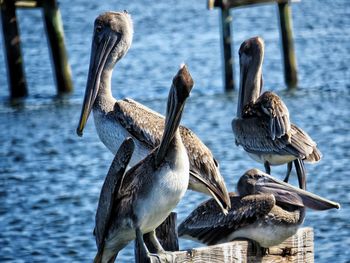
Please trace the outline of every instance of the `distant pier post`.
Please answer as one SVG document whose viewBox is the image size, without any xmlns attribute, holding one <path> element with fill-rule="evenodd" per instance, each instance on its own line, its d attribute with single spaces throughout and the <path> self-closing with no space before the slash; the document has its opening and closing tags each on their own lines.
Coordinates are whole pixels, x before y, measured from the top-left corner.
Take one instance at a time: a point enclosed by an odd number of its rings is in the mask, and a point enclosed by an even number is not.
<svg viewBox="0 0 350 263">
<path fill-rule="evenodd" d="M 57 90 L 59 94 L 64 93 L 71 92 L 73 89 L 71 70 L 68 60 L 64 42 L 64 33 L 63 29 L 61 16 L 56 0 L 43 0 L 42 3 L 47 34 L 50 46 L 55 71 Z"/>
<path fill-rule="evenodd" d="M 222 6 L 221 11 L 221 21 L 222 43 L 222 50 L 224 61 L 224 73 L 225 91 L 231 91 L 233 90 L 235 85 L 234 83 L 233 62 L 233 58 L 231 46 L 232 41 L 231 36 L 231 24 L 232 18 L 230 14 L 230 9 L 225 7 L 226 6 Z"/>
<path fill-rule="evenodd" d="M 285 81 L 288 88 L 295 88 L 297 85 L 297 71 L 296 60 L 293 41 L 292 24 L 290 2 L 298 1 L 300 0 L 208 0 L 208 9 L 212 9 L 216 7 L 221 9 L 221 21 L 224 62 L 225 88 L 226 91 L 234 89 L 234 67 L 231 49 L 231 28 L 230 24 L 232 19 L 230 15 L 230 8 L 234 8 L 246 6 L 250 6 L 258 4 L 277 3 L 279 12 L 281 38 L 283 52 L 284 66 Z"/>
<path fill-rule="evenodd" d="M 221 21 L 222 47 L 222 51 L 224 59 L 224 71 L 225 87 L 225 91 L 231 91 L 233 90 L 235 86 L 234 82 L 233 65 L 233 60 L 231 46 L 232 41 L 231 36 L 231 24 L 232 18 L 230 14 L 230 9 L 223 7 L 221 9 Z"/>
<path fill-rule="evenodd" d="M 289 89 L 290 88 L 296 88 L 298 80 L 297 79 L 297 70 L 295 54 L 294 47 L 292 27 L 292 20 L 290 7 L 289 3 L 285 2 L 280 2 L 282 3 L 278 3 L 279 16 L 280 22 L 280 30 L 282 39 L 283 55 L 284 61 L 285 81 Z"/>
<path fill-rule="evenodd" d="M 13 99 L 26 97 L 28 93 L 27 90 L 25 76 L 23 66 L 23 61 L 21 52 L 20 41 L 20 37 L 17 23 L 16 10 L 15 5 L 13 0 L 2 0 L 1 4 L 0 4 L 3 35 L 6 58 L 7 62 L 8 82 L 10 93 L 10 97 Z"/>
<path fill-rule="evenodd" d="M 4 52 L 6 53 L 7 60 L 8 82 L 11 98 L 21 98 L 27 96 L 27 90 L 20 45 L 20 37 L 17 24 L 16 9 L 19 8 L 42 8 L 46 31 L 51 52 L 52 64 L 54 68 L 57 90 L 57 94 L 67 93 L 73 90 L 71 71 L 65 47 L 62 20 L 57 2 L 56 0 L 0 0 L 1 17 L 5 46 Z"/>
</svg>

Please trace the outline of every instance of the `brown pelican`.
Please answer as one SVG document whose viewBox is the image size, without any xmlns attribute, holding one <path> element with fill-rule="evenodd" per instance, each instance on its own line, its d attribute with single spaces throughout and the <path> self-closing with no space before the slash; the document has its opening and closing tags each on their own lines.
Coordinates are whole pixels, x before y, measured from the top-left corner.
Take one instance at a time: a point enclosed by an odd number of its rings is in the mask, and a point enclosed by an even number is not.
<svg viewBox="0 0 350 263">
<path fill-rule="evenodd" d="M 133 29 L 131 18 L 126 12 L 108 12 L 99 16 L 95 21 L 89 73 L 82 111 L 77 131 L 78 135 L 82 136 L 84 127 L 92 109 L 96 128 L 100 139 L 111 152 L 115 154 L 123 140 L 128 137 L 132 137 L 135 142 L 135 151 L 130 162 L 131 167 L 144 158 L 155 147 L 159 145 L 164 127 L 164 117 L 144 106 L 130 99 L 117 100 L 112 96 L 111 87 L 111 78 L 113 69 L 118 60 L 122 58 L 130 47 L 132 41 Z M 190 164 L 190 189 L 212 195 L 217 201 L 219 205 L 226 209 L 230 206 L 228 193 L 223 178 L 220 173 L 218 165 L 211 152 L 192 131 L 180 125 L 180 133 L 189 156 Z"/>
<path fill-rule="evenodd" d="M 140 244 L 144 256 L 149 257 L 149 252 L 143 241 L 143 234 L 150 233 L 151 240 L 161 255 L 158 257 L 167 256 L 155 235 L 155 230 L 166 218 L 175 207 L 183 196 L 188 187 L 189 175 L 189 159 L 178 129 L 185 102 L 193 86 L 193 81 L 186 67 L 183 65 L 173 80 L 168 99 L 165 123 L 165 128 L 160 145 L 156 148 L 144 159 L 134 166 L 123 175 L 126 166 L 130 159 L 133 149 L 133 145 L 129 146 L 130 141 L 125 141 L 117 153 L 109 173 L 103 186 L 96 217 L 96 226 L 95 230 L 98 252 L 95 258 L 95 262 L 110 262 L 115 260 L 119 251 L 136 237 Z"/>
<path fill-rule="evenodd" d="M 238 239 L 249 239 L 255 241 L 264 248 L 270 247 L 280 243 L 292 235 L 295 234 L 298 228 L 303 222 L 305 214 L 305 207 L 317 210 L 325 210 L 333 208 L 340 208 L 339 204 L 328 200 L 306 191 L 292 186 L 282 181 L 275 179 L 267 174 L 257 169 L 251 169 L 244 174 L 240 179 L 237 186 L 238 196 L 233 193 L 230 193 L 232 207 L 226 216 L 217 208 L 212 198 L 203 203 L 194 210 L 180 225 L 178 229 L 179 236 L 202 242 L 208 245 L 218 244 Z"/>
<path fill-rule="evenodd" d="M 237 117 L 232 120 L 232 129 L 235 136 L 236 145 L 241 145 L 253 159 L 264 164 L 266 172 L 270 174 L 270 165 L 279 165 L 288 163 L 287 175 L 284 182 L 288 182 L 289 177 L 293 161 L 297 172 L 300 188 L 306 189 L 306 175 L 303 161 L 307 161 L 312 163 L 320 161 L 321 154 L 317 147 L 316 143 L 311 139 L 307 133 L 290 122 L 288 109 L 281 99 L 277 95 L 272 92 L 267 92 L 261 93 L 263 83 L 262 78 L 262 65 L 264 53 L 264 43 L 262 39 L 258 37 L 254 37 L 243 42 L 239 50 L 240 66 L 240 85 L 237 112 Z"/>
</svg>

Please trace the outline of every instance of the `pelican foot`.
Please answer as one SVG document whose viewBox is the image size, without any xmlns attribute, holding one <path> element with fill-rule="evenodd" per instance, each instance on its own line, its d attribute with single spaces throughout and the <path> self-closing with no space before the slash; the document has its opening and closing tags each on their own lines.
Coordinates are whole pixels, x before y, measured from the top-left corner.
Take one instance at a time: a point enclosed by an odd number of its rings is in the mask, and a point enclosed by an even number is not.
<svg viewBox="0 0 350 263">
<path fill-rule="evenodd" d="M 253 240 L 251 240 L 252 248 L 251 247 L 252 253 L 253 255 L 260 256 L 262 257 L 268 255 L 269 253 L 269 248 L 261 247 L 259 243 Z"/>
<path fill-rule="evenodd" d="M 144 254 L 139 258 L 137 262 L 144 263 L 161 263 L 160 259 L 158 258 L 156 254 L 149 253 L 145 253 L 147 254 Z"/>
<path fill-rule="evenodd" d="M 284 180 L 284 182 L 288 183 L 290 174 L 292 169 L 292 164 L 294 163 L 290 162 L 287 164 L 287 171 L 286 176 Z"/>
<path fill-rule="evenodd" d="M 271 175 L 271 168 L 269 162 L 265 161 L 264 163 L 265 171 L 267 174 Z"/>
<path fill-rule="evenodd" d="M 262 256 L 265 256 L 269 254 L 269 248 L 261 247 L 261 252 Z"/>
<path fill-rule="evenodd" d="M 153 257 L 150 258 L 153 260 L 156 258 L 157 260 L 155 261 L 151 261 L 151 263 L 157 263 L 155 262 L 164 263 L 171 263 L 175 262 L 175 256 L 170 252 L 165 251 L 161 251 L 156 254 L 149 254 Z"/>
<path fill-rule="evenodd" d="M 158 239 L 156 235 L 155 230 L 154 230 L 150 232 L 145 235 L 148 235 L 150 241 L 153 245 L 155 247 L 156 251 L 157 254 L 161 254 L 161 253 L 165 252 L 164 248 L 163 248 Z"/>
</svg>

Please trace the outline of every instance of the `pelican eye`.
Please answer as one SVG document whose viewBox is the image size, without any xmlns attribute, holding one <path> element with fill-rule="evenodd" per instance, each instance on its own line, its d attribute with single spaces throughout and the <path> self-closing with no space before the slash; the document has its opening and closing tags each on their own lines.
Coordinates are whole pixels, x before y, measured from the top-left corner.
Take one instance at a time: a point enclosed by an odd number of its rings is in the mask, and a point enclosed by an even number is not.
<svg viewBox="0 0 350 263">
<path fill-rule="evenodd" d="M 96 25 L 95 32 L 98 33 L 102 31 L 103 27 L 101 24 L 97 24 L 99 25 Z"/>
<path fill-rule="evenodd" d="M 246 45 L 248 46 L 245 46 L 244 50 L 243 48 L 243 52 L 245 55 L 249 55 L 250 51 L 250 45 Z"/>
</svg>

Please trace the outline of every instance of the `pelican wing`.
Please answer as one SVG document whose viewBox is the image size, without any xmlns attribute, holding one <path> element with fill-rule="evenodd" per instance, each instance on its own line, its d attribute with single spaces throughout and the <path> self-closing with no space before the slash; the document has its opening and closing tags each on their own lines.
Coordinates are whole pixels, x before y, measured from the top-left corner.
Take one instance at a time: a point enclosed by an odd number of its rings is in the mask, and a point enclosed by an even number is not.
<svg viewBox="0 0 350 263">
<path fill-rule="evenodd" d="M 219 168 L 219 164 L 213 156 L 211 152 L 193 132 L 189 129 L 183 126 L 180 126 L 180 133 L 185 146 L 188 153 L 190 164 L 190 188 L 196 190 L 203 185 L 206 187 L 216 200 L 222 207 L 226 209 L 230 207 L 230 200 L 228 192 L 223 178 L 220 172 Z"/>
<path fill-rule="evenodd" d="M 119 100 L 115 105 L 114 109 L 115 117 L 126 130 L 134 137 L 139 141 L 145 144 L 151 149 L 159 145 L 161 140 L 162 134 L 164 130 L 164 117 L 158 113 L 131 99 L 127 99 Z"/>
<path fill-rule="evenodd" d="M 249 118 L 245 119 L 239 118 L 235 118 L 232 122 L 232 129 L 235 135 L 236 144 L 242 146 L 247 152 L 263 154 L 272 154 L 289 155 L 293 155 L 297 157 L 303 157 L 290 143 L 288 136 L 284 136 L 280 138 L 277 138 L 274 140 L 271 139 L 268 124 L 264 119 L 260 118 Z"/>
<path fill-rule="evenodd" d="M 269 125 L 264 118 L 257 118 L 254 117 L 250 118 L 235 118 L 232 122 L 232 129 L 235 136 L 236 145 L 240 145 L 248 152 L 258 154 L 268 154 L 291 155 L 301 159 L 305 159 L 308 161 L 318 160 L 321 158 L 321 154 L 317 148 L 316 143 L 302 130 L 293 124 L 291 124 L 290 134 L 289 136 L 285 135 L 280 138 L 271 139 L 270 134 Z"/>
<path fill-rule="evenodd" d="M 219 170 L 218 163 L 213 156 L 211 152 L 191 130 L 185 127 L 180 125 L 180 133 L 185 147 L 188 153 L 190 164 L 190 179 L 189 188 L 201 192 L 211 193 L 222 206 L 226 208 L 230 206 L 229 198 L 223 177 L 221 175 Z M 126 130 L 134 137 L 152 149 L 159 145 L 161 140 L 164 129 L 164 117 L 158 113 L 131 99 L 125 99 L 123 100 L 119 100 L 115 105 L 115 117 Z"/>
<path fill-rule="evenodd" d="M 255 107 L 257 111 L 257 114 L 263 115 L 263 118 L 267 118 L 267 122 L 269 123 L 269 129 L 271 139 L 274 140 L 281 137 L 286 135 L 288 136 L 291 128 L 291 124 L 289 118 L 289 113 L 288 109 L 284 103 L 279 96 L 272 92 L 266 91 L 261 95 L 255 103 Z"/>
<path fill-rule="evenodd" d="M 322 155 L 320 151 L 317 147 L 317 145 L 305 131 L 293 124 L 291 124 L 291 143 L 293 146 L 295 148 L 304 155 L 304 159 L 309 162 L 314 163 L 319 161 L 322 157 Z"/>
<path fill-rule="evenodd" d="M 121 145 L 117 152 L 106 177 L 101 190 L 98 206 L 95 219 L 95 223 L 96 223 L 94 231 L 97 246 L 99 251 L 103 247 L 105 238 L 110 224 L 110 219 L 115 198 L 119 188 L 126 169 L 134 150 L 134 144 L 131 138 L 127 138 Z"/>
<path fill-rule="evenodd" d="M 244 197 L 234 196 L 236 195 L 230 192 L 230 197 L 232 206 L 227 215 L 225 216 L 219 208 L 213 199 L 208 200 L 197 207 L 180 225 L 178 229 L 179 236 L 185 237 L 199 241 L 208 245 L 218 244 L 221 241 L 226 241 L 226 238 L 232 233 L 238 229 L 253 223 L 259 218 L 269 213 L 275 204 L 275 200 L 273 195 L 265 195 L 261 194 L 257 195 L 252 195 Z"/>
<path fill-rule="evenodd" d="M 127 171 L 123 177 L 118 191 L 118 197 L 117 195 L 118 200 L 127 199 L 131 199 L 135 198 L 134 194 L 138 193 L 138 189 L 142 186 L 143 187 L 151 182 L 150 177 L 155 170 L 155 157 L 158 146 L 145 158 L 139 162 L 134 166 Z"/>
</svg>

